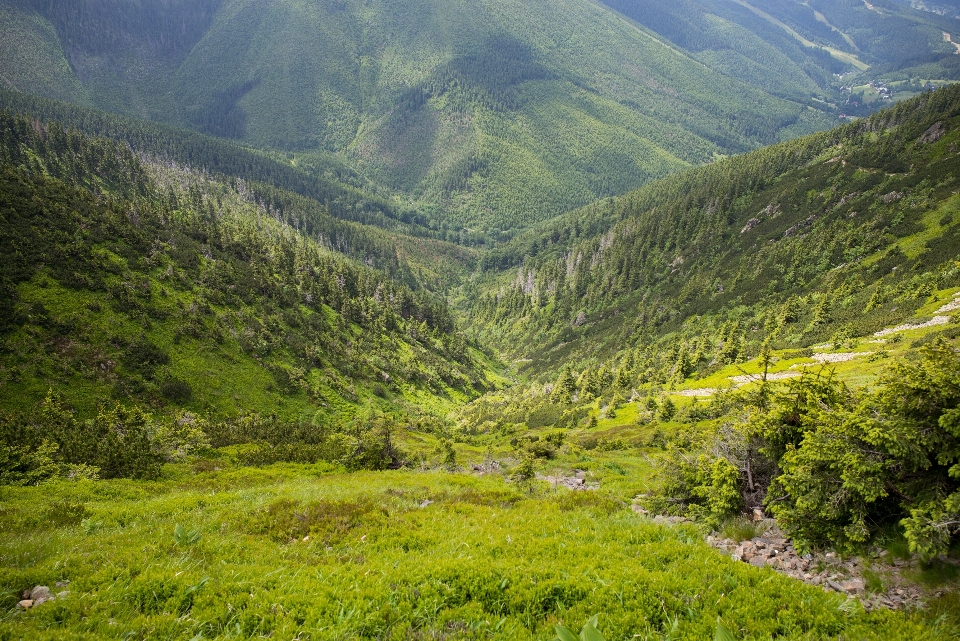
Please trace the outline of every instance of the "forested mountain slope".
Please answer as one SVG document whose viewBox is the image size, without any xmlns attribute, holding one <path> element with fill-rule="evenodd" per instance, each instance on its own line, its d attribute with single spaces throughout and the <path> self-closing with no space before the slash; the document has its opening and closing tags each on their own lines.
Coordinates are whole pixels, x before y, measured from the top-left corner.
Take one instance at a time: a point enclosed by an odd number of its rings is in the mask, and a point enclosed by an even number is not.
<svg viewBox="0 0 960 641">
<path fill-rule="evenodd" d="M 421 236 L 443 236 L 443 230 L 435 231 L 424 226 L 425 220 L 414 211 L 373 193 L 375 186 L 341 163 L 329 157 L 313 159 L 309 166 L 301 167 L 280 159 L 277 155 L 244 147 L 234 142 L 188 130 L 117 115 L 56 100 L 51 100 L 0 88 L 0 108 L 45 122 L 66 123 L 86 135 L 107 137 L 123 143 L 140 152 L 185 165 L 221 177 L 263 184 L 288 191 L 323 204 L 334 217 Z"/>
<path fill-rule="evenodd" d="M 821 101 L 823 88 L 803 79 L 786 80 L 787 91 L 746 76 L 722 75 L 668 41 L 599 4 L 584 0 L 458 3 L 421 0 L 399 4 L 348 0 L 259 2 L 240 0 L 158 3 L 146 9 L 129 0 L 83 0 L 79 2 L 5 0 L 0 5 L 2 83 L 13 88 L 191 128 L 265 148 L 297 152 L 302 157 L 335 153 L 359 170 L 424 207 L 431 216 L 486 230 L 510 230 L 602 196 L 616 194 L 689 166 L 829 126 L 838 113 Z"/>
<path fill-rule="evenodd" d="M 464 303 L 473 319 L 475 336 L 531 360 L 530 373 L 550 377 L 566 364 L 602 362 L 618 353 L 643 354 L 632 375 L 679 380 L 757 352 L 764 339 L 783 346 L 808 346 L 839 335 L 862 336 L 912 314 L 934 290 L 956 282 L 960 227 L 956 194 L 960 172 L 957 125 L 960 112 L 960 88 L 950 88 L 927 94 L 839 129 L 785 143 L 672 177 L 619 198 L 607 200 L 547 223 L 484 255 L 485 273 L 466 288 Z"/>
<path fill-rule="evenodd" d="M 269 415 L 270 437 L 263 425 L 243 434 L 246 441 L 291 437 L 285 430 L 308 429 L 298 439 L 316 443 L 328 421 L 344 426 L 364 411 L 391 411 L 414 421 L 485 389 L 488 383 L 481 355 L 464 341 L 445 302 L 422 287 L 415 274 L 448 251 L 432 240 L 396 237 L 331 218 L 320 204 L 275 188 L 251 188 L 242 180 L 225 181 L 174 163 L 132 153 L 129 147 L 23 117 L 4 115 L 0 118 L 0 306 L 2 410 L 32 411 L 49 393 L 88 418 L 110 399 L 152 410 L 158 417 L 189 409 L 209 419 Z M 341 243 L 365 254 L 368 266 L 335 250 Z M 404 254 L 432 256 L 408 262 Z"/>
</svg>

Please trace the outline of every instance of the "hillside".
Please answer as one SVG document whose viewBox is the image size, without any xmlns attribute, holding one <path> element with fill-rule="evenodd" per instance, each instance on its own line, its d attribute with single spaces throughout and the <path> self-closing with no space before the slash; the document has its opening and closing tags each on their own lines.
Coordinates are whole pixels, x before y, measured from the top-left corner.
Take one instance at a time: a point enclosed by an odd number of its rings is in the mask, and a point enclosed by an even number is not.
<svg viewBox="0 0 960 641">
<path fill-rule="evenodd" d="M 272 453 L 272 457 L 312 457 L 324 449 L 324 426 L 367 425 L 372 415 L 383 414 L 427 428 L 455 404 L 488 388 L 486 358 L 463 339 L 444 300 L 424 289 L 413 274 L 428 277 L 429 258 L 407 262 L 404 254 L 442 257 L 447 250 L 434 241 L 396 237 L 331 218 L 319 204 L 277 189 L 251 189 L 241 180 L 219 181 L 194 170 L 131 153 L 129 147 L 19 117 L 3 116 L 0 125 L 0 213 L 0 265 L 2 336 L 0 410 L 30 414 L 44 401 L 71 408 L 82 421 L 98 416 L 108 401 L 135 404 L 159 418 L 190 412 L 220 425 L 219 443 L 262 441 L 275 447 L 305 440 L 315 449 Z M 25 447 L 40 447 L 40 437 L 5 424 Z M 342 243 L 364 251 L 366 265 L 335 250 Z"/>
<path fill-rule="evenodd" d="M 569 362 L 599 362 L 640 345 L 651 356 L 677 352 L 671 344 L 698 345 L 688 373 L 705 371 L 740 352 L 755 354 L 763 340 L 804 348 L 843 333 L 862 336 L 909 315 L 935 290 L 953 284 L 957 242 L 956 198 L 957 163 L 954 118 L 960 103 L 960 89 L 950 88 L 923 96 L 839 129 L 788 142 L 676 176 L 615 199 L 609 199 L 549 222 L 484 255 L 485 272 L 464 290 L 476 338 L 501 346 L 517 358 L 530 358 L 530 370 L 547 377 Z M 697 337 L 704 333 L 713 337 L 705 343 Z M 661 362 L 665 372 L 674 364 Z"/>
<path fill-rule="evenodd" d="M 790 91 L 773 90 L 768 81 L 719 74 L 677 47 L 598 4 L 581 0 L 461 4 L 424 0 L 399 6 L 384 2 L 258 3 L 241 0 L 162 3 L 145 12 L 128 0 L 61 2 L 6 0 L 0 7 L 5 46 L 1 50 L 5 84 L 12 88 L 236 139 L 257 147 L 295 153 L 298 163 L 310 164 L 331 154 L 419 207 L 431 218 L 497 235 L 604 196 L 620 193 L 683 168 L 831 125 L 837 110 L 816 100 L 825 90 L 808 81 L 786 81 Z M 582 25 L 573 37 L 569 25 Z"/>
<path fill-rule="evenodd" d="M 886 550 L 928 563 L 956 555 L 960 502 L 957 408 L 960 401 L 960 205 L 957 199 L 960 88 L 952 87 L 922 96 L 839 129 L 785 143 L 681 174 L 550 222 L 483 256 L 484 271 L 464 287 L 460 308 L 471 315 L 470 336 L 511 356 L 525 383 L 487 394 L 463 408 L 456 428 L 460 438 L 476 445 L 503 439 L 550 470 L 564 453 L 592 460 L 593 452 L 621 451 L 628 462 L 642 452 L 650 465 L 634 501 L 640 511 L 692 520 L 737 538 L 736 516 L 754 511 L 773 515 L 800 554 L 831 548 L 873 564 Z M 872 591 L 881 599 L 894 579 L 888 575 Z M 789 574 L 786 559 L 772 564 Z"/>
</svg>

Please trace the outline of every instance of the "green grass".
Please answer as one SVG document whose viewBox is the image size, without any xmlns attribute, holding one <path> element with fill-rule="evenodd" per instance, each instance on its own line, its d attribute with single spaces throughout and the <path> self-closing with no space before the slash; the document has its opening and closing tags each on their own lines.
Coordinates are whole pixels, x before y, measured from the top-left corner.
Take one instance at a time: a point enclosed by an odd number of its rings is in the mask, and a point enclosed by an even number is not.
<svg viewBox="0 0 960 641">
<path fill-rule="evenodd" d="M 194 474 L 184 467 L 168 467 L 163 480 L 149 484 L 120 481 L 48 485 L 3 491 L 0 550 L 3 561 L 1 635 L 5 638 L 169 638 L 344 638 L 547 639 L 558 622 L 574 628 L 597 612 L 606 638 L 659 638 L 672 628 L 676 639 L 703 639 L 711 635 L 718 619 L 741 639 L 889 638 L 933 639 L 941 632 L 918 617 L 888 612 L 866 614 L 843 599 L 777 574 L 732 561 L 707 546 L 693 529 L 655 526 L 604 493 L 538 490 L 534 495 L 519 492 L 500 478 L 438 472 L 338 473 L 330 468 L 285 466 Z M 25 613 L 12 608 L 21 589 L 69 580 L 69 595 Z M 173 535 L 177 525 L 200 534 L 197 543 Z"/>
</svg>

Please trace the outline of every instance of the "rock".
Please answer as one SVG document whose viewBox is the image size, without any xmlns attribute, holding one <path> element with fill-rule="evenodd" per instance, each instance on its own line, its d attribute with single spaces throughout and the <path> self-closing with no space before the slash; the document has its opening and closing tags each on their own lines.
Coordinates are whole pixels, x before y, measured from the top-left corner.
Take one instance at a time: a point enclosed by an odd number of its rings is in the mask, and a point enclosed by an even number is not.
<svg viewBox="0 0 960 641">
<path fill-rule="evenodd" d="M 54 599 L 53 595 L 49 587 L 45 586 L 35 586 L 31 592 L 30 598 L 33 602 L 34 607 L 41 605 L 45 602 Z"/>
<path fill-rule="evenodd" d="M 858 594 L 863 592 L 865 587 L 865 583 L 862 579 L 854 578 L 840 584 L 843 590 L 849 593 L 853 593 Z"/>
<path fill-rule="evenodd" d="M 62 580 L 64 581 L 60 581 L 56 582 L 55 587 L 58 588 L 63 588 L 69 586 L 70 582 L 69 580 Z"/>
<path fill-rule="evenodd" d="M 66 590 L 58 593 L 57 592 L 56 598 L 63 598 L 67 597 L 70 593 L 70 592 Z"/>
<path fill-rule="evenodd" d="M 943 122 L 940 121 L 928 128 L 922 135 L 918 141 L 922 144 L 929 144 L 937 141 L 945 134 L 945 128 Z"/>
<path fill-rule="evenodd" d="M 425 508 L 432 504 L 434 502 L 428 499 L 427 499 L 422 502 L 419 505 L 420 508 Z"/>
<path fill-rule="evenodd" d="M 18 602 L 18 607 L 22 608 L 23 609 L 28 609 L 32 607 L 33 607 L 34 603 L 33 601 L 29 599 L 25 599 Z"/>
<path fill-rule="evenodd" d="M 749 562 L 752 565 L 756 567 L 764 567 L 766 564 L 766 559 L 760 556 L 756 556 L 751 558 Z"/>
<path fill-rule="evenodd" d="M 632 504 L 631 508 L 635 513 L 646 516 L 650 513 L 647 510 L 636 504 Z"/>
</svg>

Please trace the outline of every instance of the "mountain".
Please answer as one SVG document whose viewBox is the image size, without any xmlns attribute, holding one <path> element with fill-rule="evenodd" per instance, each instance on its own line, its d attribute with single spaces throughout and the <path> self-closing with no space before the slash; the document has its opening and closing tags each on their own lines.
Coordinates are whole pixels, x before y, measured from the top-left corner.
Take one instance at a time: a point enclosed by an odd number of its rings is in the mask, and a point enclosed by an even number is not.
<svg viewBox="0 0 960 641">
<path fill-rule="evenodd" d="M 667 4 L 644 0 L 607 0 L 605 4 L 644 25 L 720 73 L 739 78 L 777 95 L 794 98 L 818 89 L 835 99 L 839 86 L 834 75 L 848 76 L 860 74 L 858 85 L 864 80 L 882 81 L 894 70 L 898 77 L 923 79 L 956 78 L 958 65 L 951 39 L 960 23 L 952 16 L 931 15 L 886 1 L 870 4 L 855 0 L 799 2 L 776 0 L 733 1 L 689 0 Z M 842 108 L 848 113 L 856 113 L 857 109 L 848 103 Z"/>
<path fill-rule="evenodd" d="M 4 45 L 0 50 L 5 84 L 16 89 L 180 126 L 293 155 L 286 159 L 307 167 L 335 156 L 435 221 L 480 230 L 492 238 L 603 196 L 618 194 L 678 170 L 829 126 L 837 117 L 829 76 L 822 68 L 802 71 L 827 54 L 788 57 L 776 52 L 787 36 L 744 57 L 710 56 L 676 43 L 604 6 L 587 1 L 454 3 L 422 0 L 402 4 L 332 0 L 328 2 L 221 0 L 155 3 L 147 10 L 131 0 L 84 0 L 80 2 L 5 0 L 0 6 Z M 745 42 L 743 27 L 722 33 L 724 47 Z M 767 59 L 765 71 L 758 68 L 756 59 Z M 830 58 L 820 66 L 835 70 Z"/>
<path fill-rule="evenodd" d="M 326 638 L 541 639 L 559 637 L 614 638 L 953 638 L 960 629 L 957 544 L 960 534 L 960 85 L 929 92 L 843 126 L 696 167 L 497 237 L 467 233 L 386 186 L 343 153 L 290 153 L 4 89 L 0 93 L 0 526 L 4 574 L 0 637 Z M 461 113 L 516 114 L 527 83 L 560 83 L 518 46 L 501 41 L 492 51 L 515 62 L 516 85 L 469 85 L 473 61 L 408 97 L 412 114 L 470 104 Z M 202 46 L 195 25 L 182 24 L 181 39 L 134 40 L 162 62 Z M 122 85 L 130 96 L 156 97 L 133 82 Z M 157 3 L 151 21 L 177 3 Z M 228 5 L 217 5 L 208 34 Z"/>
<path fill-rule="evenodd" d="M 605 200 L 532 229 L 483 255 L 484 273 L 465 286 L 462 306 L 472 316 L 473 334 L 481 343 L 492 344 L 529 363 L 522 368 L 538 378 L 555 377 L 562 367 L 577 363 L 599 365 L 618 355 L 642 353 L 651 370 L 637 369 L 636 375 L 660 382 L 707 374 L 723 364 L 756 353 L 765 339 L 783 347 L 808 347 L 842 335 L 864 336 L 912 315 L 934 291 L 954 284 L 960 223 L 955 216 L 958 166 L 956 118 L 960 110 L 960 89 L 953 87 L 924 95 L 838 129 L 783 143 L 674 176 L 615 199 Z M 680 348 L 690 350 L 681 376 L 673 368 Z"/>
</svg>

